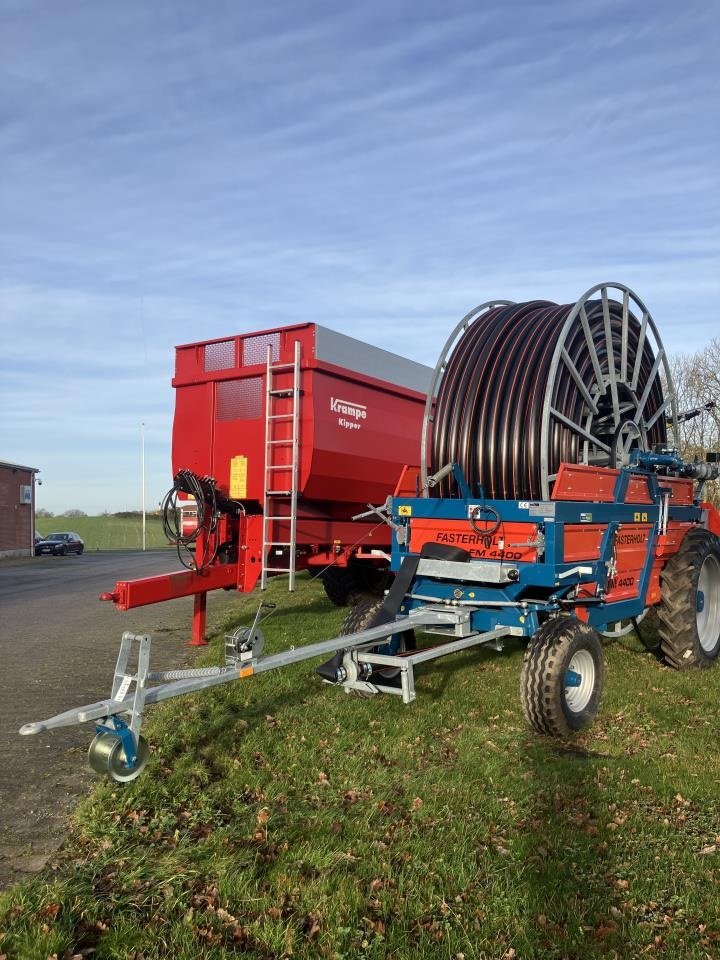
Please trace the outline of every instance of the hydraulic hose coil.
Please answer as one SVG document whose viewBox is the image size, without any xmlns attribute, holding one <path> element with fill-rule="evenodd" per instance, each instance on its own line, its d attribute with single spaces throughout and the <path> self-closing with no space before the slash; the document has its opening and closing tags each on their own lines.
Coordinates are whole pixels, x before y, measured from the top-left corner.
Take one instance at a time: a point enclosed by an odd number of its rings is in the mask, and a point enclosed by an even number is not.
<svg viewBox="0 0 720 960">
<path fill-rule="evenodd" d="M 676 416 L 670 373 L 659 336 L 647 309 L 632 291 L 619 284 L 605 284 L 591 289 L 577 303 L 561 305 L 541 300 L 512 304 L 497 301 L 480 307 L 456 328 L 437 367 L 428 402 L 423 447 L 430 455 L 423 458 L 426 476 L 451 462 L 459 464 L 473 491 L 492 499 L 548 499 L 561 462 L 617 466 L 627 461 L 632 448 L 650 449 L 667 443 L 666 417 Z M 430 496 L 458 496 L 453 479 L 449 476 L 431 490 Z M 608 290 L 620 291 L 620 300 L 611 298 Z M 432 395 L 437 396 L 433 415 L 431 409 Z"/>
</svg>

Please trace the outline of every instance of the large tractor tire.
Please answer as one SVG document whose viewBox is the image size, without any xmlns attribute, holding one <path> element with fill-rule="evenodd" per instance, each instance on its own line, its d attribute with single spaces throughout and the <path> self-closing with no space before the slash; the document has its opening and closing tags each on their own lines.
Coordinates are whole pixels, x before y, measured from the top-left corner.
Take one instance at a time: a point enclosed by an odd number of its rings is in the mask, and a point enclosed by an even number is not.
<svg viewBox="0 0 720 960">
<path fill-rule="evenodd" d="M 385 592 L 391 587 L 395 575 L 386 567 L 379 567 L 369 562 L 355 559 L 350 562 L 349 568 L 352 572 L 360 594 L 369 597 L 383 599 Z"/>
<path fill-rule="evenodd" d="M 695 529 L 687 533 L 678 552 L 668 562 L 661 574 L 661 600 L 657 608 L 661 652 L 666 663 L 677 669 L 711 666 L 720 654 L 720 538 L 704 529 Z"/>
<path fill-rule="evenodd" d="M 556 737 L 568 737 L 592 723 L 598 710 L 603 684 L 603 656 L 600 637 L 594 629 L 574 618 L 562 617 L 544 623 L 529 642 L 523 660 L 520 689 L 522 708 L 528 723 L 541 734 Z"/>
<path fill-rule="evenodd" d="M 321 578 L 326 595 L 335 606 L 353 606 L 365 598 L 382 598 L 392 582 L 393 574 L 388 570 L 374 566 L 373 564 L 356 560 L 351 562 L 347 567 L 331 566 L 326 569 Z"/>
<path fill-rule="evenodd" d="M 322 582 L 327 598 L 335 605 L 340 607 L 355 603 L 361 597 L 362 593 L 352 570 L 346 567 L 330 566 L 322 575 Z"/>
</svg>

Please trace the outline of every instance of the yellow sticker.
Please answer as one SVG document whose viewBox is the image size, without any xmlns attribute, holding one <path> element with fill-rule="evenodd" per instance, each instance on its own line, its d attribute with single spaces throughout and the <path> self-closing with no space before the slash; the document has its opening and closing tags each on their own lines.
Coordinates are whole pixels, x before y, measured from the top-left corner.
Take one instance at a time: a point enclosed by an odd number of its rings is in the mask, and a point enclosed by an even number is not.
<svg viewBox="0 0 720 960">
<path fill-rule="evenodd" d="M 648 518 L 647 512 L 634 512 L 633 518 L 634 522 L 647 522 Z"/>
<path fill-rule="evenodd" d="M 229 494 L 232 499 L 245 499 L 247 496 L 247 457 L 239 455 L 232 458 L 230 462 L 230 477 Z"/>
<path fill-rule="evenodd" d="M 412 516 L 412 507 L 409 505 L 400 505 L 398 511 L 399 516 Z"/>
</svg>

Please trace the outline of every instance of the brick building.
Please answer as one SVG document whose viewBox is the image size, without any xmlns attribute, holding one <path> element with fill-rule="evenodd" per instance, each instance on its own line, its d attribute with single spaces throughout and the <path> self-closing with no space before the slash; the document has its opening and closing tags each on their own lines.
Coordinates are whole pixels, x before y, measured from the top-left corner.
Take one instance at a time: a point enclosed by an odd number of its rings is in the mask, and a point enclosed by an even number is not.
<svg viewBox="0 0 720 960">
<path fill-rule="evenodd" d="M 36 468 L 0 461 L 0 558 L 13 557 L 32 556 L 34 552 L 33 548 L 35 525 L 35 499 L 34 492 Z"/>
</svg>

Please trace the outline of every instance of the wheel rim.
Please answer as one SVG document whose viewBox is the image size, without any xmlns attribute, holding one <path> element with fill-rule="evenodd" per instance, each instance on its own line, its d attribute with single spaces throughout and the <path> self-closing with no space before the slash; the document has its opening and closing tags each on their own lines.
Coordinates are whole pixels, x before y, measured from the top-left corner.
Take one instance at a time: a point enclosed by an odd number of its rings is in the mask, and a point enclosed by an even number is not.
<svg viewBox="0 0 720 960">
<path fill-rule="evenodd" d="M 592 697 L 595 685 L 595 662 L 590 652 L 586 650 L 578 650 L 574 654 L 569 663 L 566 675 L 566 684 L 564 692 L 566 704 L 572 712 L 578 713 L 586 708 Z"/>
<path fill-rule="evenodd" d="M 716 556 L 710 554 L 704 559 L 698 580 L 696 599 L 696 617 L 698 637 L 701 647 L 705 653 L 712 653 L 717 645 L 720 634 L 720 562 Z"/>
</svg>

